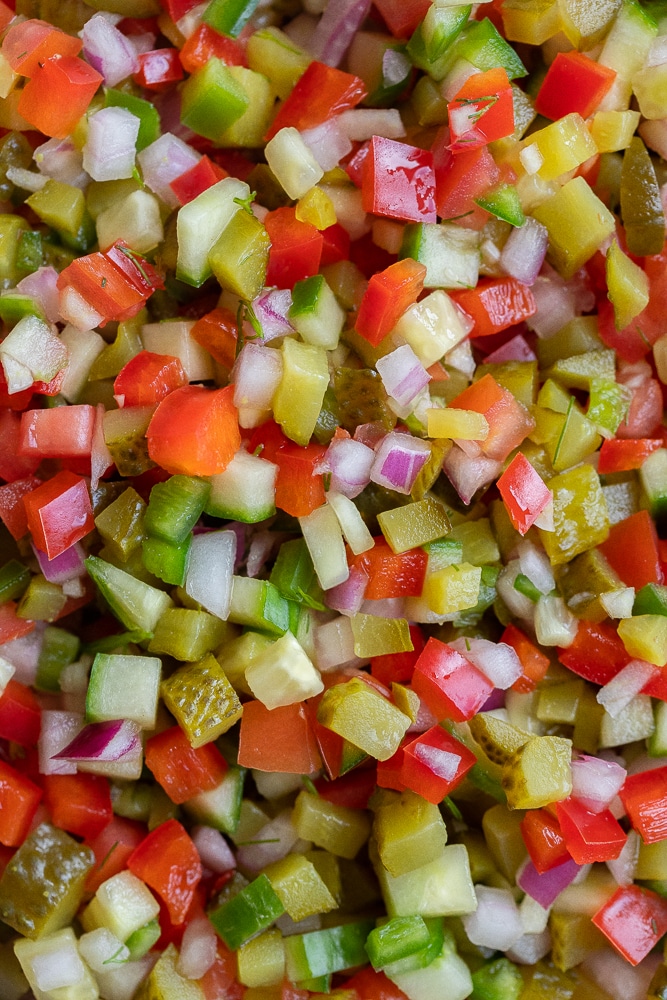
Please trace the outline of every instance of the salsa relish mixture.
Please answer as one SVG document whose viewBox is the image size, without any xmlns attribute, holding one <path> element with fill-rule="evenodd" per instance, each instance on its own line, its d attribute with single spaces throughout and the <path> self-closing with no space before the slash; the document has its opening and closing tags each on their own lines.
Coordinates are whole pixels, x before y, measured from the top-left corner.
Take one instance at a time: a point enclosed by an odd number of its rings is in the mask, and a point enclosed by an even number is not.
<svg viewBox="0 0 667 1000">
<path fill-rule="evenodd" d="M 6 1000 L 547 1000 L 658 1000 L 667 997 L 667 584 L 667 432 L 663 420 L 667 362 L 667 3 L 630 0 L 434 0 L 20 0 L 0 3 L 0 548 L 0 995 Z"/>
</svg>

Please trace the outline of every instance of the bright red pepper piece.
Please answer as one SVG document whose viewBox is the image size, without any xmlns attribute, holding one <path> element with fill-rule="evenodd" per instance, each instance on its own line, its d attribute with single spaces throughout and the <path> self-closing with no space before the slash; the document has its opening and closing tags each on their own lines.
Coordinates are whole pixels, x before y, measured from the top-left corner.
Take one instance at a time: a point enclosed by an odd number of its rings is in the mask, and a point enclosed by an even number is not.
<svg viewBox="0 0 667 1000">
<path fill-rule="evenodd" d="M 315 467 L 326 451 L 324 447 L 313 442 L 304 447 L 293 444 L 288 444 L 277 452 L 272 460 L 279 467 L 276 480 L 275 501 L 277 507 L 294 517 L 306 516 L 325 503 L 326 499 L 323 483 L 323 474 L 315 472 Z"/>
<path fill-rule="evenodd" d="M 380 600 L 395 597 L 419 596 L 422 591 L 428 563 L 428 554 L 421 548 L 410 549 L 401 553 L 394 553 L 383 538 L 376 538 L 374 547 L 356 557 L 353 561 L 353 565 L 365 572 L 369 578 L 365 596 L 367 600 Z"/>
<path fill-rule="evenodd" d="M 435 726 L 404 746 L 401 778 L 406 787 L 420 795 L 428 801 L 437 804 L 457 786 L 476 762 L 476 757 L 469 749 L 439 726 Z"/>
<path fill-rule="evenodd" d="M 470 76 L 447 106 L 451 141 L 450 148 L 455 151 L 466 150 L 512 135 L 515 129 L 512 89 L 506 72 L 501 66 Z"/>
<path fill-rule="evenodd" d="M 410 624 L 409 631 L 413 646 L 413 650 L 401 653 L 385 654 L 371 658 L 371 674 L 384 684 L 389 686 L 393 682 L 402 683 L 409 682 L 412 677 L 415 665 L 425 645 L 425 640 L 422 630 L 418 625 Z"/>
<path fill-rule="evenodd" d="M 475 288 L 453 292 L 452 297 L 457 303 L 473 320 L 475 325 L 471 333 L 473 338 L 493 335 L 521 322 L 534 314 L 537 308 L 535 300 L 530 288 L 512 277 L 496 279 L 481 279 Z"/>
<path fill-rule="evenodd" d="M 103 80 L 102 76 L 87 63 L 75 56 L 65 55 L 61 57 L 54 56 L 41 62 L 23 88 L 18 101 L 18 113 L 36 129 L 48 136 L 56 138 L 66 138 L 74 129 L 79 120 L 88 108 L 92 99 Z"/>
<path fill-rule="evenodd" d="M 306 707 L 299 703 L 270 710 L 257 700 L 245 702 L 240 728 L 238 762 L 241 766 L 288 773 L 311 774 L 321 766 L 321 760 L 316 741 L 307 716 Z"/>
<path fill-rule="evenodd" d="M 42 789 L 6 762 L 0 760 L 0 843 L 8 847 L 15 847 L 20 845 L 27 835 L 34 816 L 42 796 Z"/>
<path fill-rule="evenodd" d="M 664 442 L 660 438 L 624 439 L 613 438 L 604 440 L 598 454 L 598 471 L 600 475 L 633 470 L 640 468 L 647 457 L 655 451 L 664 446 Z"/>
<path fill-rule="evenodd" d="M 202 22 L 185 41 L 179 53 L 179 59 L 186 72 L 192 73 L 201 68 L 212 58 L 217 58 L 227 65 L 247 65 L 243 46 L 236 40 L 220 34 L 207 24 Z"/>
<path fill-rule="evenodd" d="M 529 855 L 538 873 L 542 874 L 561 864 L 570 858 L 558 821 L 545 809 L 533 809 L 527 810 L 520 826 L 522 836 Z"/>
<path fill-rule="evenodd" d="M 321 259 L 320 263 L 321 267 L 348 259 L 350 248 L 350 238 L 348 233 L 338 222 L 321 231 L 323 239 Z"/>
<path fill-rule="evenodd" d="M 612 86 L 616 76 L 616 71 L 595 61 L 578 51 L 557 53 L 549 68 L 536 97 L 535 106 L 538 113 L 552 120 L 556 120 L 572 113 L 577 113 L 587 119 L 597 108 Z"/>
<path fill-rule="evenodd" d="M 628 776 L 619 794 L 633 827 L 641 836 L 645 843 L 655 843 L 667 838 L 667 767 L 660 767 Z"/>
<path fill-rule="evenodd" d="M 184 922 L 202 876 L 202 867 L 196 847 L 182 825 L 176 819 L 170 819 L 156 827 L 132 853 L 127 862 L 128 868 L 154 890 L 166 906 L 171 920 L 176 926 Z"/>
<path fill-rule="evenodd" d="M 28 532 L 28 526 L 26 510 L 23 500 L 25 496 L 41 485 L 41 480 L 31 475 L 25 478 L 14 480 L 0 487 L 0 518 L 3 522 L 14 539 L 20 539 Z"/>
<path fill-rule="evenodd" d="M 461 225 L 476 229 L 488 219 L 488 213 L 475 204 L 474 199 L 483 196 L 500 181 L 501 173 L 486 145 L 454 151 L 449 150 L 450 134 L 448 128 L 442 128 L 433 144 L 436 190 L 436 206 L 438 216 L 444 220 L 459 220 Z"/>
<path fill-rule="evenodd" d="M 315 781 L 315 786 L 321 798 L 332 803 L 350 808 L 364 809 L 368 808 L 368 802 L 376 787 L 376 773 L 374 767 L 358 767 L 332 780 L 320 778 Z"/>
<path fill-rule="evenodd" d="M 415 665 L 412 681 L 415 690 L 438 720 L 450 719 L 459 722 L 467 721 L 481 709 L 493 690 L 493 685 L 483 673 L 461 654 L 436 638 L 430 637 Z"/>
<path fill-rule="evenodd" d="M 642 510 L 611 526 L 607 539 L 598 546 L 600 550 L 625 584 L 638 590 L 647 584 L 663 582 L 656 527 L 648 511 Z"/>
<path fill-rule="evenodd" d="M 556 803 L 556 813 L 568 852 L 576 863 L 581 865 L 617 859 L 628 837 L 609 809 L 596 813 L 589 811 L 577 799 L 569 798 Z"/>
<path fill-rule="evenodd" d="M 34 630 L 36 623 L 17 616 L 16 611 L 17 606 L 15 601 L 8 601 L 0 606 L 0 644 L 16 639 L 28 634 Z M 2 716 L 2 699 L 0 699 L 0 719 Z"/>
<path fill-rule="evenodd" d="M 52 560 L 95 528 L 91 502 L 87 484 L 84 478 L 67 471 L 62 471 L 24 496 L 27 523 L 35 545 Z"/>
<path fill-rule="evenodd" d="M 397 38 L 408 39 L 422 22 L 430 6 L 429 0 L 378 0 L 375 4 L 391 33 Z"/>
<path fill-rule="evenodd" d="M 275 285 L 280 288 L 292 288 L 296 282 L 317 274 L 320 264 L 324 239 L 321 233 L 312 224 L 297 220 L 294 208 L 283 207 L 268 213 L 265 218 L 264 224 L 271 240 L 266 279 L 266 286 Z"/>
<path fill-rule="evenodd" d="M 19 452 L 24 455 L 38 459 L 49 458 L 90 457 L 96 412 L 94 406 L 82 404 L 26 411 L 21 415 L 21 434 L 19 444 Z"/>
<path fill-rule="evenodd" d="M 204 155 L 195 165 L 171 182 L 170 187 L 182 205 L 187 204 L 214 184 L 228 176 L 227 172 L 211 160 L 208 156 Z"/>
<path fill-rule="evenodd" d="M 198 0 L 160 0 L 160 4 L 167 13 L 173 22 L 177 22 L 197 5 Z"/>
<path fill-rule="evenodd" d="M 356 319 L 355 328 L 371 345 L 376 346 L 389 334 L 405 311 L 417 300 L 423 289 L 423 285 L 426 275 L 426 267 L 410 258 L 406 258 L 391 265 L 384 270 L 372 276 L 362 299 Z"/>
<path fill-rule="evenodd" d="M 139 70 L 132 76 L 136 83 L 145 88 L 157 92 L 162 91 L 183 78 L 183 69 L 178 50 L 172 47 L 151 50 L 138 55 Z"/>
<path fill-rule="evenodd" d="M 236 408 L 233 403 L 233 385 L 218 389 L 187 385 L 174 390 L 159 403 L 147 430 L 148 450 L 150 458 L 170 473 L 197 476 L 208 476 L 224 471 L 241 444 Z"/>
<path fill-rule="evenodd" d="M 360 970 L 343 984 L 343 989 L 354 990 L 360 1000 L 408 1000 L 407 995 L 381 972 L 377 972 L 369 965 Z"/>
<path fill-rule="evenodd" d="M 540 476 L 523 454 L 519 451 L 497 482 L 497 486 L 513 525 L 520 534 L 525 535 L 552 499 L 552 494 Z"/>
<path fill-rule="evenodd" d="M 145 751 L 145 763 L 171 800 L 177 804 L 183 803 L 201 792 L 208 791 L 214 788 L 220 783 L 228 769 L 227 763 L 215 745 L 210 743 L 198 748 L 193 748 L 178 724 L 153 736 L 147 741 Z"/>
<path fill-rule="evenodd" d="M 312 61 L 295 85 L 292 91 L 282 105 L 265 137 L 266 142 L 284 127 L 293 127 L 301 131 L 309 129 L 321 124 L 342 111 L 353 108 L 368 95 L 364 83 L 359 77 L 317 61 Z"/>
<path fill-rule="evenodd" d="M 560 662 L 574 673 L 595 684 L 606 685 L 630 660 L 621 640 L 613 627 L 603 622 L 597 624 L 585 621 L 580 621 L 575 639 L 567 649 L 558 649 L 558 657 Z"/>
<path fill-rule="evenodd" d="M 70 285 L 107 320 L 123 321 L 137 314 L 155 289 L 164 287 L 163 280 L 146 259 L 118 242 L 104 252 L 98 252 L 77 258 L 60 273 L 57 284 L 60 291 Z"/>
<path fill-rule="evenodd" d="M 55 825 L 77 836 L 90 839 L 96 837 L 112 821 L 113 813 L 108 779 L 98 775 L 80 772 L 72 775 L 44 775 L 45 803 L 50 811 L 52 820 Z"/>
<path fill-rule="evenodd" d="M 114 382 L 114 396 L 125 406 L 150 406 L 160 401 L 175 389 L 188 384 L 187 376 L 179 359 L 173 356 L 156 354 L 148 351 L 141 351 L 123 367 Z"/>
<path fill-rule="evenodd" d="M 19 454 L 19 444 L 21 436 L 21 416 L 8 408 L 0 412 L 0 439 L 3 445 L 0 451 L 0 477 L 7 483 L 11 483 L 35 472 L 41 460 L 38 456 Z"/>
<path fill-rule="evenodd" d="M 92 895 L 102 883 L 127 867 L 127 860 L 135 848 L 139 845 L 146 835 L 146 829 L 143 824 L 115 815 L 101 832 L 87 841 L 87 845 L 93 850 L 97 864 L 90 872 L 86 880 L 86 892 Z"/>
<path fill-rule="evenodd" d="M 364 166 L 362 185 L 362 203 L 364 211 L 405 221 L 436 223 L 437 219 L 435 203 L 435 177 L 432 152 L 411 145 L 375 135 L 371 140 Z"/>
<path fill-rule="evenodd" d="M 616 891 L 592 917 L 592 922 L 601 930 L 616 949 L 631 965 L 636 966 L 644 959 L 667 930 L 667 901 L 656 893 L 635 885 L 619 886 Z"/>
</svg>

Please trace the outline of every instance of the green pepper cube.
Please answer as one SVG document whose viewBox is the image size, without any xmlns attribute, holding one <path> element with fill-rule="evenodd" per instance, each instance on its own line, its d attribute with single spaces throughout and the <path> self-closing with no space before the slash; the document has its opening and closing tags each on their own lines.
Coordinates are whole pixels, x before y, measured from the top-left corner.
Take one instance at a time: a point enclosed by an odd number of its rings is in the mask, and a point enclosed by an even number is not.
<svg viewBox="0 0 667 1000">
<path fill-rule="evenodd" d="M 235 213 L 209 252 L 208 262 L 221 287 L 249 301 L 255 298 L 263 288 L 268 264 L 270 239 L 264 225 L 249 211 L 244 210 Z"/>
<path fill-rule="evenodd" d="M 667 616 L 667 586 L 657 584 L 653 583 L 649 583 L 636 592 L 632 611 L 634 616 L 643 615 L 663 615 Z"/>
<path fill-rule="evenodd" d="M 216 739 L 225 732 L 240 718 L 242 710 L 240 702 L 225 673 L 215 657 L 209 655 L 199 662 L 181 667 L 162 682 L 161 693 L 167 707 L 175 717 L 187 736 L 192 746 L 197 748 Z"/>
<path fill-rule="evenodd" d="M 234 576 L 231 603 L 229 615 L 229 621 L 275 635 L 281 635 L 290 628 L 290 603 L 271 582 L 254 578 Z"/>
<path fill-rule="evenodd" d="M 266 929 L 285 912 L 284 908 L 269 879 L 265 874 L 262 874 L 238 893 L 209 914 L 209 918 L 219 936 L 230 949 L 235 950 L 256 934 Z"/>
<path fill-rule="evenodd" d="M 27 837 L 8 863 L 0 880 L 0 918 L 18 933 L 35 940 L 70 924 L 82 901 L 86 877 L 96 863 L 92 849 L 79 843 L 65 832 L 47 823 L 43 823 Z"/>
<path fill-rule="evenodd" d="M 140 122 L 136 145 L 137 153 L 154 143 L 160 136 L 161 132 L 160 116 L 155 106 L 147 100 L 114 88 L 108 88 L 105 94 L 105 107 L 121 107 L 131 112 Z"/>
<path fill-rule="evenodd" d="M 517 189 L 513 184 L 503 184 L 483 196 L 474 199 L 475 203 L 499 219 L 507 222 L 514 226 L 519 227 L 523 226 L 526 221 Z"/>
<path fill-rule="evenodd" d="M 286 541 L 281 545 L 270 575 L 270 582 L 276 586 L 282 594 L 290 600 L 297 601 L 316 607 L 322 604 L 323 595 L 317 580 L 312 560 L 304 539 L 300 538 Z"/>
<path fill-rule="evenodd" d="M 259 0 L 211 0 L 204 12 L 202 20 L 216 31 L 221 34 L 237 37 L 252 15 L 257 7 Z"/>
<path fill-rule="evenodd" d="M 464 59 L 471 63 L 481 72 L 503 66 L 510 79 L 526 76 L 528 72 L 516 52 L 500 34 L 488 17 L 480 21 L 470 21 L 468 25 L 455 41 L 452 47 L 452 55 L 458 59 Z"/>
<path fill-rule="evenodd" d="M 144 522 L 145 529 L 148 534 L 177 545 L 185 541 L 206 506 L 211 486 L 208 481 L 184 475 L 173 475 L 166 482 L 158 483 L 152 488 Z"/>
<path fill-rule="evenodd" d="M 371 963 L 376 970 L 385 968 L 386 966 L 419 952 L 429 944 L 430 938 L 428 928 L 423 918 L 419 915 L 412 915 L 403 917 L 396 917 L 373 929 L 368 936 L 365 947 Z"/>
<path fill-rule="evenodd" d="M 289 936 L 285 939 L 286 977 L 292 982 L 299 982 L 365 964 L 367 959 L 365 944 L 368 935 L 373 929 L 373 921 L 358 921 L 307 933 Z"/>
<path fill-rule="evenodd" d="M 218 140 L 223 132 L 244 114 L 249 104 L 248 96 L 243 88 L 230 72 L 228 67 L 220 59 L 211 58 L 202 69 L 195 71 L 183 85 L 181 119 L 182 123 L 198 134 L 214 141 Z"/>
</svg>

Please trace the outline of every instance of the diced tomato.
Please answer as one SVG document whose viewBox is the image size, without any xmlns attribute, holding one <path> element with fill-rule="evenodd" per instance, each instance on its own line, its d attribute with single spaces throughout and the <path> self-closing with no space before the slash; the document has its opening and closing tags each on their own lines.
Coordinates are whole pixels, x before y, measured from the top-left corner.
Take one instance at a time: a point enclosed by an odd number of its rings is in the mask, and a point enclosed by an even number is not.
<svg viewBox="0 0 667 1000">
<path fill-rule="evenodd" d="M 202 867 L 196 847 L 182 825 L 176 819 L 170 819 L 156 827 L 131 854 L 127 864 L 129 869 L 155 891 L 166 906 L 171 920 L 176 926 L 184 922 L 202 876 Z"/>
<path fill-rule="evenodd" d="M 501 175 L 500 171 L 486 145 L 459 150 L 455 153 L 449 149 L 450 135 L 448 128 L 442 127 L 432 145 L 436 186 L 436 207 L 438 216 L 444 220 L 456 220 L 462 225 L 476 229 L 488 219 L 488 213 L 475 204 L 474 199 L 482 196 L 498 183 Z"/>
<path fill-rule="evenodd" d="M 261 702 L 254 700 L 245 703 L 240 727 L 238 761 L 241 766 L 288 773 L 311 774 L 321 766 L 321 760 L 314 735 L 309 722 L 305 705 L 298 703 L 269 710 Z"/>
<path fill-rule="evenodd" d="M 371 674 L 384 684 L 389 685 L 393 682 L 404 683 L 411 680 L 415 665 L 425 645 L 425 640 L 422 630 L 418 625 L 410 624 L 409 630 L 414 650 L 400 653 L 385 654 L 371 658 Z"/>
<path fill-rule="evenodd" d="M 89 839 L 95 838 L 111 822 L 113 814 L 108 778 L 97 775 L 80 772 L 70 775 L 44 775 L 45 802 L 50 812 L 53 824 L 77 836 Z"/>
<path fill-rule="evenodd" d="M 15 411 L 22 411 L 29 405 L 34 391 L 32 387 L 22 391 L 9 394 L 7 384 L 3 371 L 0 365 L 0 407 L 3 409 L 8 408 Z"/>
<path fill-rule="evenodd" d="M 333 225 L 321 231 L 323 239 L 322 250 L 320 265 L 322 267 L 347 259 L 349 255 L 350 245 L 350 237 L 346 230 L 338 223 L 334 223 Z"/>
<path fill-rule="evenodd" d="M 35 472 L 41 460 L 39 456 L 28 454 L 19 454 L 19 444 L 21 437 L 21 418 L 20 414 L 8 409 L 0 410 L 0 438 L 2 445 L 0 452 L 0 477 L 8 483 L 13 483 Z"/>
<path fill-rule="evenodd" d="M 590 58 L 583 53 L 575 51 L 557 53 L 549 68 L 535 99 L 535 107 L 538 113 L 554 121 L 572 113 L 577 113 L 587 119 L 597 108 L 612 86 L 616 77 L 616 71 Z"/>
<path fill-rule="evenodd" d="M 0 844 L 10 847 L 19 846 L 26 837 L 42 796 L 42 789 L 6 762 L 0 759 Z"/>
<path fill-rule="evenodd" d="M 558 821 L 545 809 L 531 809 L 526 811 L 520 826 L 523 839 L 530 857 L 537 871 L 542 874 L 561 864 L 570 858 Z"/>
<path fill-rule="evenodd" d="M 58 28 L 42 20 L 31 18 L 11 25 L 4 37 L 2 44 L 2 53 L 14 72 L 30 78 L 41 63 L 54 56 L 77 56 L 83 45 L 81 38 L 66 33 Z"/>
<path fill-rule="evenodd" d="M 402 779 L 402 774 L 404 759 L 404 746 L 408 741 L 406 740 L 398 749 L 394 755 L 385 761 L 378 761 L 376 771 L 376 782 L 379 788 L 387 788 L 401 792 L 406 790 L 407 786 Z"/>
<path fill-rule="evenodd" d="M 306 516 L 326 502 L 326 496 L 323 484 L 323 474 L 315 472 L 315 467 L 324 455 L 326 448 L 315 443 L 311 443 L 304 447 L 289 443 L 281 448 L 272 459 L 278 467 L 276 482 L 275 499 L 276 506 L 292 516 L 297 517 Z"/>
<path fill-rule="evenodd" d="M 497 279 L 481 279 L 475 288 L 453 292 L 452 297 L 457 303 L 474 321 L 474 326 L 471 336 L 476 338 L 495 334 L 527 319 L 536 312 L 537 306 L 530 288 L 516 279 L 510 277 Z"/>
<path fill-rule="evenodd" d="M 206 154 L 195 165 L 171 182 L 170 187 L 178 199 L 181 205 L 187 204 L 214 184 L 228 176 L 227 172 L 210 159 Z"/>
<path fill-rule="evenodd" d="M 357 972 L 349 979 L 345 981 L 342 988 L 355 991 L 360 1000 L 408 1000 L 405 993 L 381 972 L 374 970 L 371 966 L 367 966 Z"/>
<path fill-rule="evenodd" d="M 204 1000 L 242 1000 L 245 993 L 245 988 L 239 984 L 236 978 L 237 972 L 237 964 L 236 953 L 229 950 L 221 940 L 217 944 L 216 958 L 211 966 L 198 983 L 204 994 Z"/>
<path fill-rule="evenodd" d="M 240 446 L 241 442 L 236 409 L 233 403 L 234 385 L 218 389 L 211 389 L 196 385 L 188 385 L 174 390 L 159 403 L 147 429 L 148 452 L 151 459 L 170 473 L 197 476 L 213 475 L 225 469 Z"/>
<path fill-rule="evenodd" d="M 41 730 L 41 712 L 39 703 L 30 688 L 16 680 L 10 679 L 0 697 L 0 737 L 19 744 L 24 747 L 30 747 L 36 745 Z M 7 603 L 0 606 L 0 613 L 7 607 Z M 8 641 L 0 633 L 0 642 Z"/>
<path fill-rule="evenodd" d="M 435 177 L 432 152 L 411 145 L 375 135 L 371 140 L 368 155 L 364 164 L 362 187 L 362 203 L 365 211 L 379 215 L 404 221 L 435 223 L 437 219 L 435 203 Z"/>
<path fill-rule="evenodd" d="M 89 873 L 86 880 L 86 893 L 94 894 L 101 883 L 127 868 L 127 860 L 135 848 L 139 845 L 146 835 L 145 825 L 120 816 L 114 815 L 109 823 L 98 834 L 87 841 L 87 845 L 92 849 L 96 860 L 96 865 Z"/>
<path fill-rule="evenodd" d="M 537 472 L 521 452 L 518 453 L 497 481 L 497 486 L 511 521 L 516 530 L 524 535 L 535 522 L 548 504 L 553 499 L 553 495 Z"/>
<path fill-rule="evenodd" d="M 642 510 L 611 526 L 607 539 L 598 546 L 610 564 L 626 585 L 638 590 L 649 583 L 662 583 L 663 579 L 656 528 L 650 514 L 646 510 Z"/>
<path fill-rule="evenodd" d="M 607 296 L 606 285 L 600 292 L 597 303 L 598 320 L 600 337 L 606 345 L 615 349 L 619 357 L 629 362 L 638 361 L 651 351 L 652 346 L 664 333 L 664 319 L 667 309 L 667 255 L 664 251 L 660 254 L 643 258 L 643 266 L 649 280 L 649 302 L 645 309 L 621 330 L 616 330 L 613 307 Z"/>
<path fill-rule="evenodd" d="M 235 315 L 229 309 L 217 307 L 200 318 L 192 327 L 191 335 L 194 340 L 208 351 L 217 362 L 231 370 L 235 362 L 238 346 L 238 328 Z"/>
<path fill-rule="evenodd" d="M 184 42 L 179 54 L 180 61 L 186 72 L 193 73 L 204 66 L 212 58 L 219 59 L 227 65 L 247 65 L 244 48 L 238 41 L 221 34 L 205 23 L 201 23 Z"/>
<path fill-rule="evenodd" d="M 401 773 L 401 778 L 406 787 L 420 795 L 428 801 L 437 804 L 457 786 L 476 762 L 476 757 L 469 749 L 439 726 L 435 726 L 403 746 L 403 763 Z"/>
<path fill-rule="evenodd" d="M 423 20 L 430 5 L 429 0 L 375 0 L 375 5 L 394 37 L 405 39 L 409 38 Z"/>
<path fill-rule="evenodd" d="M 654 947 L 667 930 L 667 900 L 648 889 L 633 885 L 626 885 L 618 888 L 614 893 L 592 917 L 593 924 L 598 927 L 622 956 L 633 966 L 638 965 Z"/>
<path fill-rule="evenodd" d="M 197 4 L 197 0 L 160 0 L 160 5 L 168 14 L 172 21 L 177 22 L 194 8 Z"/>
<path fill-rule="evenodd" d="M 52 559 L 80 540 L 95 527 L 89 491 L 85 479 L 67 471 L 61 471 L 49 480 L 26 494 L 23 499 L 29 528 L 35 545 Z"/>
<path fill-rule="evenodd" d="M 644 378 L 637 382 L 630 373 L 626 376 L 622 369 L 618 371 L 617 380 L 620 384 L 625 384 L 627 380 L 631 396 L 628 412 L 625 418 L 617 429 L 616 434 L 617 438 L 647 438 L 657 436 L 661 433 L 663 408 L 662 385 L 655 379 L 648 377 Z"/>
<path fill-rule="evenodd" d="M 628 471 L 640 468 L 648 456 L 665 445 L 661 438 L 620 439 L 615 438 L 604 440 L 600 449 L 598 457 L 598 471 L 600 475 Z"/>
<path fill-rule="evenodd" d="M 556 814 L 568 852 L 576 863 L 582 865 L 616 859 L 625 845 L 627 836 L 609 809 L 596 813 L 589 811 L 577 799 L 569 798 L 556 803 Z"/>
<path fill-rule="evenodd" d="M 197 748 L 192 747 L 181 727 L 176 725 L 153 736 L 147 741 L 145 751 L 145 763 L 173 803 L 180 804 L 200 793 L 215 788 L 221 781 L 228 769 L 227 763 L 213 742 Z"/>
<path fill-rule="evenodd" d="M 490 374 L 486 374 L 449 402 L 450 407 L 472 410 L 484 415 L 489 425 L 489 434 L 479 445 L 480 452 L 488 457 L 502 461 L 517 447 L 534 428 L 533 418 L 512 393 L 499 384 Z"/>
<path fill-rule="evenodd" d="M 654 843 L 667 839 L 667 767 L 659 767 L 628 776 L 620 792 L 620 796 L 633 827 L 641 836 L 644 843 Z"/>
<path fill-rule="evenodd" d="M 550 662 L 548 657 L 519 629 L 514 625 L 510 623 L 505 629 L 500 641 L 509 645 L 515 650 L 521 663 L 523 674 L 512 686 L 513 690 L 525 693 L 535 690 L 537 683 L 542 680 L 548 669 Z"/>
<path fill-rule="evenodd" d="M 362 186 L 363 181 L 364 165 L 370 149 L 370 140 L 367 140 L 358 146 L 343 164 L 345 170 L 355 186 L 360 189 Z"/>
<path fill-rule="evenodd" d="M 318 273 L 324 240 L 322 233 L 309 223 L 299 221 L 296 217 L 294 208 L 285 207 L 269 212 L 263 221 L 271 241 L 266 279 L 267 286 L 274 285 L 280 288 L 292 288 L 296 282 Z"/>
<path fill-rule="evenodd" d="M 26 411 L 21 415 L 21 431 L 19 443 L 19 450 L 21 454 L 38 459 L 51 458 L 89 457 L 91 452 L 93 431 L 96 413 L 94 405 L 81 404 Z"/>
<path fill-rule="evenodd" d="M 418 298 L 422 291 L 426 273 L 426 267 L 410 258 L 396 262 L 384 270 L 372 276 L 362 299 L 356 319 L 355 328 L 371 345 L 376 346 L 390 333 L 402 315 Z"/>
<path fill-rule="evenodd" d="M 98 252 L 77 258 L 59 274 L 57 285 L 61 291 L 70 286 L 108 320 L 123 321 L 136 315 L 156 288 L 164 287 L 162 279 L 146 259 L 127 248 L 122 244 L 117 243 L 104 252 Z"/>
<path fill-rule="evenodd" d="M 157 92 L 167 89 L 170 85 L 177 82 L 183 78 L 183 67 L 179 57 L 178 49 L 170 48 L 155 49 L 138 55 L 139 70 L 132 76 L 136 83 L 149 90 Z"/>
<path fill-rule="evenodd" d="M 66 138 L 74 129 L 77 123 L 88 108 L 92 99 L 103 80 L 102 76 L 87 63 L 77 57 L 69 55 L 55 55 L 40 62 L 20 93 L 17 112 L 33 127 L 48 136 L 56 138 Z"/>
<path fill-rule="evenodd" d="M 18 479 L 0 487 L 0 517 L 14 539 L 20 539 L 28 532 L 28 526 L 26 510 L 23 500 L 25 496 L 41 485 L 42 480 L 31 475 L 26 478 Z"/>
<path fill-rule="evenodd" d="M 293 127 L 301 131 L 309 129 L 321 124 L 340 112 L 354 107 L 368 95 L 364 83 L 359 77 L 317 61 L 312 61 L 298 81 L 280 108 L 265 138 L 268 142 L 283 127 Z"/>
<path fill-rule="evenodd" d="M 428 555 L 422 548 L 410 549 L 401 553 L 394 553 L 383 538 L 376 538 L 374 547 L 355 557 L 352 564 L 367 574 L 369 581 L 365 594 L 367 600 L 380 600 L 395 597 L 419 596 L 422 591 L 428 563 Z"/>
<path fill-rule="evenodd" d="M 360 766 L 332 780 L 323 777 L 316 780 L 315 785 L 320 796 L 327 801 L 350 808 L 364 809 L 368 808 L 368 802 L 375 789 L 376 783 L 376 772 L 374 767 L 366 767 Z"/>
<path fill-rule="evenodd" d="M 430 637 L 415 665 L 412 680 L 413 688 L 438 720 L 450 719 L 459 722 L 467 721 L 482 708 L 493 690 L 493 684 L 477 667 L 461 654 L 436 638 Z"/>
<path fill-rule="evenodd" d="M 515 130 L 512 88 L 505 69 L 501 66 L 470 76 L 447 106 L 448 110 L 448 119 L 451 136 L 451 150 L 468 150 L 511 135 Z"/>
<path fill-rule="evenodd" d="M 276 458 L 279 451 L 292 442 L 284 435 L 281 427 L 274 420 L 268 420 L 253 430 L 248 443 L 248 451 L 252 454 L 256 454 L 269 461 L 276 462 Z"/>
<path fill-rule="evenodd" d="M 28 634 L 34 630 L 35 626 L 35 622 L 17 616 L 16 611 L 17 606 L 15 601 L 8 601 L 0 605 L 0 644 L 14 640 Z M 0 697 L 0 718 L 2 710 L 2 700 Z"/>
<path fill-rule="evenodd" d="M 114 395 L 125 406 L 150 406 L 160 401 L 175 389 L 188 384 L 188 379 L 179 358 L 167 355 L 162 355 L 143 350 L 131 359 L 121 370 L 114 382 Z"/>
</svg>

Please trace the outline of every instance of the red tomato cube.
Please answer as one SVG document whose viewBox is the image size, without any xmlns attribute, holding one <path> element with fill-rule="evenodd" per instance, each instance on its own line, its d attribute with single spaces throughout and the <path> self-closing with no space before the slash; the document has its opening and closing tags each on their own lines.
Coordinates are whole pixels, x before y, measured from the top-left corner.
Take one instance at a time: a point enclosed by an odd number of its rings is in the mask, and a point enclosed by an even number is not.
<svg viewBox="0 0 667 1000">
<path fill-rule="evenodd" d="M 27 494 L 24 498 L 28 526 L 35 545 L 52 559 L 59 555 L 95 528 L 91 502 L 87 484 L 84 478 L 67 471 L 63 471 Z"/>
</svg>

